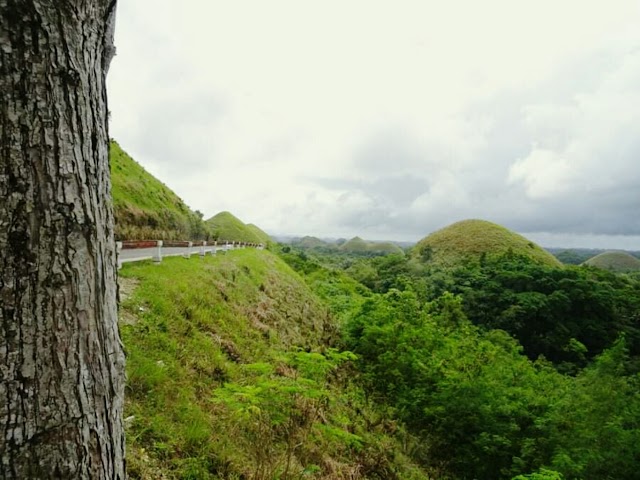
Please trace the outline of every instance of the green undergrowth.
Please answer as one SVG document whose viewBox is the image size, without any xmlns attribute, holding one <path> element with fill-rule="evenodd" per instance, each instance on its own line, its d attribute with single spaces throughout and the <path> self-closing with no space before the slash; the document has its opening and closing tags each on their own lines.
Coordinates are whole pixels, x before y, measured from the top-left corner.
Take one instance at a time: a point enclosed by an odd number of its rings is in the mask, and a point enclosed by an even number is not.
<svg viewBox="0 0 640 480">
<path fill-rule="evenodd" d="M 126 418 L 128 471 L 131 478 L 254 479 L 421 479 L 429 477 L 412 464 L 406 455 L 415 442 L 381 407 L 372 405 L 355 382 L 354 354 L 337 349 L 338 317 L 331 313 L 340 302 L 328 306 L 284 261 L 267 251 L 248 249 L 208 258 L 168 258 L 158 265 L 146 262 L 126 265 L 121 271 L 120 329 L 127 354 Z"/>
</svg>

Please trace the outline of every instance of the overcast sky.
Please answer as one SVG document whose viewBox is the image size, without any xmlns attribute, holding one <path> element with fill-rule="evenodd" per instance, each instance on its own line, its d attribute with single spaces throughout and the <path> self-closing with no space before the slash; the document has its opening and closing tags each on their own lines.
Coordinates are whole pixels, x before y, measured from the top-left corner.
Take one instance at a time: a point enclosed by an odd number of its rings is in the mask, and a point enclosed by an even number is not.
<svg viewBox="0 0 640 480">
<path fill-rule="evenodd" d="M 109 73 L 110 133 L 136 160 L 207 218 L 225 209 L 271 233 L 415 240 L 454 221 L 474 217 L 498 222 L 546 245 L 640 249 L 640 0 L 268 0 L 120 0 L 116 26 L 117 53 Z"/>
</svg>

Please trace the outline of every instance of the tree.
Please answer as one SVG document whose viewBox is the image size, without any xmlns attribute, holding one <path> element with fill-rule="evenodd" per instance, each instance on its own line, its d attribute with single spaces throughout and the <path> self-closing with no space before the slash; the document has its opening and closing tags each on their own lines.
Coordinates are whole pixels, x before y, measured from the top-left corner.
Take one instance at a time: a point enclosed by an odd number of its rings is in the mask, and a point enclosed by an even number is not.
<svg viewBox="0 0 640 480">
<path fill-rule="evenodd" d="M 114 52 L 113 33 L 116 0 L 0 0 L 0 244 L 0 478 L 95 478 L 124 479 L 124 439 L 122 416 L 124 389 L 124 356 L 117 329 L 116 264 L 108 160 L 108 140 L 105 77 Z"/>
</svg>

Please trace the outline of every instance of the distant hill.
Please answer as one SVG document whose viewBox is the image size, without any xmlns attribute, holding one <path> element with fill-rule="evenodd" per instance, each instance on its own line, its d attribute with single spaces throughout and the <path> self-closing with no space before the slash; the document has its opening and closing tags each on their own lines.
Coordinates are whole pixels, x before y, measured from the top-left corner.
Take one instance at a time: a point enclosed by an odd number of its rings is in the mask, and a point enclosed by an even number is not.
<svg viewBox="0 0 640 480">
<path fill-rule="evenodd" d="M 264 231 L 254 224 L 247 224 L 246 227 L 255 233 L 260 240 L 259 244 L 260 243 L 262 243 L 266 245 L 272 243 L 273 243 L 273 241 L 269 235 Z"/>
<path fill-rule="evenodd" d="M 267 234 L 254 225 L 248 225 L 244 223 L 239 219 L 229 212 L 223 211 L 205 221 L 205 224 L 215 239 L 222 241 L 236 241 L 256 243 L 267 243 L 271 240 Z"/>
<path fill-rule="evenodd" d="M 470 261 L 478 261 L 482 255 L 497 256 L 511 251 L 515 254 L 523 255 L 538 263 L 554 267 L 562 267 L 561 262 L 552 255 L 533 242 L 518 234 L 504 227 L 488 221 L 472 219 L 458 222 L 448 226 L 429 235 L 420 241 L 413 250 L 413 256 L 416 260 L 440 266 L 451 266 Z"/>
<path fill-rule="evenodd" d="M 607 251 L 585 261 L 584 264 L 606 270 L 617 272 L 621 272 L 640 271 L 640 260 L 634 256 L 624 251 Z"/>
<path fill-rule="evenodd" d="M 330 244 L 316 237 L 310 236 L 306 236 L 297 241 L 293 243 L 298 247 L 307 249 L 322 248 L 328 248 L 335 247 L 335 245 Z"/>
<path fill-rule="evenodd" d="M 373 242 L 364 240 L 357 236 L 340 245 L 339 250 L 344 252 L 366 254 L 364 253 L 380 254 L 403 253 L 402 249 L 396 245 L 390 242 Z"/>
<path fill-rule="evenodd" d="M 201 215 L 193 211 L 169 188 L 150 174 L 121 148 L 117 142 L 112 141 L 110 147 L 110 163 L 113 201 L 115 218 L 115 235 L 118 240 L 160 239 L 165 240 L 195 240 L 207 238 L 207 233 Z"/>
</svg>

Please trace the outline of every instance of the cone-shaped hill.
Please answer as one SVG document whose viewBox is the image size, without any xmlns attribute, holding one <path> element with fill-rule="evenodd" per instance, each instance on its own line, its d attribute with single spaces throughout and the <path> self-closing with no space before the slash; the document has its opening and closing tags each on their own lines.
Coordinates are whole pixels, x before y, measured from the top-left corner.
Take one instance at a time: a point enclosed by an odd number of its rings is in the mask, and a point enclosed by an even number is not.
<svg viewBox="0 0 640 480">
<path fill-rule="evenodd" d="M 264 232 L 255 226 L 245 224 L 239 219 L 229 212 L 225 211 L 217 214 L 205 222 L 215 238 L 221 241 L 236 241 L 258 243 L 267 243 L 271 241 L 270 237 Z"/>
<path fill-rule="evenodd" d="M 317 237 L 311 236 L 305 236 L 295 243 L 295 245 L 301 248 L 309 249 L 320 248 L 329 248 L 333 246 Z"/>
<path fill-rule="evenodd" d="M 552 255 L 533 242 L 518 234 L 504 227 L 488 221 L 472 219 L 458 222 L 448 226 L 429 235 L 420 241 L 413 250 L 413 257 L 420 261 L 440 266 L 452 266 L 470 261 L 479 260 L 483 254 L 490 257 L 500 255 L 511 251 L 515 254 L 525 256 L 538 263 L 554 267 L 562 267 L 562 263 Z"/>
<path fill-rule="evenodd" d="M 369 243 L 357 236 L 346 242 L 340 246 L 340 250 L 350 252 L 364 252 L 368 251 Z"/>
<path fill-rule="evenodd" d="M 246 224 L 247 228 L 256 234 L 259 239 L 260 237 L 260 243 L 262 243 L 266 245 L 273 242 L 270 236 L 264 231 L 260 228 L 254 224 Z"/>
<path fill-rule="evenodd" d="M 623 251 L 607 251 L 589 259 L 583 263 L 583 264 L 615 272 L 621 272 L 640 271 L 640 259 L 639 259 L 628 253 Z"/>
</svg>

